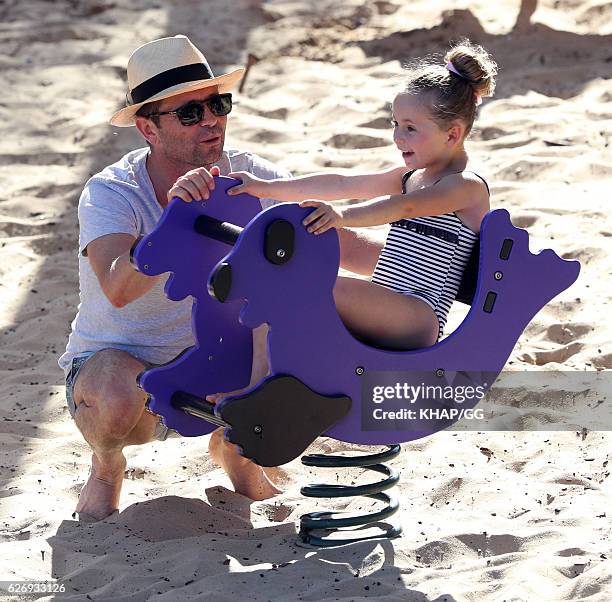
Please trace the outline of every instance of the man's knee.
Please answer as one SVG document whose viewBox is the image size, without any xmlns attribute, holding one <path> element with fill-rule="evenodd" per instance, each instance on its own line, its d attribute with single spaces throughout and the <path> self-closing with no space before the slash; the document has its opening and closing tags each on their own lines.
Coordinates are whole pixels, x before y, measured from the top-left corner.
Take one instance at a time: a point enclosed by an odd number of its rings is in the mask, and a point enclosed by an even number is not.
<svg viewBox="0 0 612 602">
<path fill-rule="evenodd" d="M 145 367 L 140 361 L 126 353 L 116 350 L 105 350 L 95 354 L 83 367 L 74 386 L 74 397 L 77 409 L 75 417 L 78 425 L 80 411 L 83 404 L 96 416 L 96 429 L 113 438 L 124 439 L 138 422 L 144 411 L 146 395 L 137 385 L 136 376 Z"/>
<path fill-rule="evenodd" d="M 127 396 L 125 391 L 119 388 L 108 388 L 106 394 L 102 391 L 103 396 L 98 400 L 97 411 L 100 426 L 110 437 L 124 440 L 141 419 L 145 410 L 145 399 L 144 395 L 140 397 L 131 397 Z"/>
<path fill-rule="evenodd" d="M 88 430 L 91 430 L 99 436 L 115 440 L 125 440 L 142 418 L 144 413 L 144 401 L 135 403 L 116 397 L 108 396 L 92 405 L 83 402 L 77 406 L 75 420 L 80 429 L 83 430 L 84 422 L 87 421 Z M 90 419 L 85 418 L 85 411 L 89 415 Z"/>
</svg>

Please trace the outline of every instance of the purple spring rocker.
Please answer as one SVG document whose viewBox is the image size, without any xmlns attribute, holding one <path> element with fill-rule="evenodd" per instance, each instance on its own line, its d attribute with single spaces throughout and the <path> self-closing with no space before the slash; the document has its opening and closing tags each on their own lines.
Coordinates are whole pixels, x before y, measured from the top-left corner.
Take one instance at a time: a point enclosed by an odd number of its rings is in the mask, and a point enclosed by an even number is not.
<svg viewBox="0 0 612 602">
<path fill-rule="evenodd" d="M 167 364 L 143 372 L 138 383 L 150 396 L 149 409 L 159 415 L 167 426 L 186 436 L 200 436 L 224 425 L 226 438 L 240 447 L 243 455 L 264 466 L 277 466 L 298 457 L 320 434 L 351 443 L 389 446 L 383 453 L 356 457 L 307 455 L 302 462 L 317 466 L 361 466 L 387 476 L 383 481 L 362 486 L 312 485 L 302 488 L 302 493 L 314 497 L 365 495 L 387 504 L 379 513 L 338 519 L 331 513 L 312 513 L 301 518 L 301 539 L 316 545 L 338 545 L 381 535 L 340 540 L 316 536 L 311 531 L 322 529 L 328 534 L 341 527 L 353 527 L 384 521 L 399 508 L 396 499 L 382 492 L 398 482 L 397 472 L 380 463 L 399 454 L 399 443 L 425 437 L 450 426 L 459 418 L 458 408 L 473 408 L 479 400 L 419 399 L 409 405 L 417 418 L 406 420 L 406 400 L 384 401 L 389 419 L 381 420 L 381 404 L 372 393 L 396 383 L 441 387 L 467 385 L 486 393 L 505 364 L 523 330 L 539 310 L 578 278 L 579 262 L 562 260 L 550 249 L 534 254 L 529 251 L 527 231 L 514 227 L 506 210 L 492 210 L 482 222 L 480 240 L 466 269 L 457 299 L 472 306 L 462 324 L 448 337 L 429 348 L 410 351 L 392 351 L 367 345 L 350 334 L 337 313 L 332 292 L 339 268 L 339 244 L 335 229 L 318 236 L 309 234 L 301 222 L 310 211 L 295 204 L 280 204 L 261 212 L 258 199 L 245 194 L 230 197 L 225 192 L 237 181 L 217 176 L 215 190 L 206 203 L 172 200 L 155 230 L 135 245 L 132 262 L 146 275 L 173 272 L 165 291 L 173 301 L 194 296 L 192 319 L 197 344 Z M 249 383 L 252 358 L 252 329 L 266 322 L 269 326 L 268 351 L 271 370 L 269 376 L 245 392 L 214 405 L 204 400 L 205 395 L 242 388 Z M 400 535 L 400 529 L 392 525 L 382 529 L 384 538 Z M 436 410 L 437 419 L 418 419 L 421 410 Z"/>
</svg>

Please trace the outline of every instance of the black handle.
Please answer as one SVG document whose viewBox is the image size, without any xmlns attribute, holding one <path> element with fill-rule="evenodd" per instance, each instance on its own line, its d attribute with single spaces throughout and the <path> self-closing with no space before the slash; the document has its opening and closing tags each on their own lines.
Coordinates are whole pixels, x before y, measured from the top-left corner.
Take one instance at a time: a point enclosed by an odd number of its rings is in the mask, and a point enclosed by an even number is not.
<svg viewBox="0 0 612 602">
<path fill-rule="evenodd" d="M 229 245 L 234 246 L 243 228 L 231 223 L 221 221 L 206 215 L 201 215 L 195 219 L 194 227 L 197 233 Z"/>
<path fill-rule="evenodd" d="M 215 404 L 212 403 L 189 393 L 181 391 L 176 391 L 171 398 L 171 405 L 176 409 L 181 410 L 191 415 L 195 416 L 213 424 L 224 427 L 229 427 L 230 425 L 222 419 L 216 416 L 214 412 Z"/>
</svg>

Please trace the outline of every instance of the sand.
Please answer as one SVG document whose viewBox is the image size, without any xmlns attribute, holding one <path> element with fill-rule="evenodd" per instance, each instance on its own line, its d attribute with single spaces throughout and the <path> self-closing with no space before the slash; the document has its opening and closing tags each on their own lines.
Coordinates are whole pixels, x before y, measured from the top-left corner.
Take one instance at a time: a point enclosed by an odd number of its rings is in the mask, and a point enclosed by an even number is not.
<svg viewBox="0 0 612 602">
<path fill-rule="evenodd" d="M 540 2 L 529 26 L 514 28 L 519 1 L 480 2 L 260 0 L 166 2 L 9 0 L 0 4 L 0 179 L 0 334 L 0 580 L 58 580 L 74 599 L 322 600 L 345 599 L 481 601 L 612 600 L 610 453 L 610 432 L 570 429 L 563 432 L 445 432 L 407 445 L 399 459 L 402 538 L 324 549 L 299 545 L 294 531 L 298 516 L 320 505 L 299 495 L 301 483 L 326 480 L 323 469 L 311 471 L 296 461 L 287 466 L 283 495 L 255 504 L 232 491 L 227 477 L 208 459 L 206 438 L 176 439 L 127 450 L 128 464 L 119 514 L 91 526 L 70 517 L 88 469 L 90 455 L 65 407 L 63 376 L 57 366 L 78 303 L 76 204 L 86 177 L 141 143 L 134 131 L 113 129 L 105 123 L 124 98 L 124 65 L 133 47 L 157 37 L 185 32 L 202 48 L 217 72 L 245 64 L 248 51 L 263 59 L 252 69 L 230 124 L 229 144 L 246 147 L 297 173 L 336 168 L 379 169 L 399 163 L 388 126 L 388 108 L 403 60 L 442 49 L 448 41 L 466 35 L 490 50 L 501 65 L 497 96 L 484 102 L 470 145 L 492 185 L 492 204 L 509 210 L 516 225 L 529 229 L 533 251 L 549 246 L 583 264 L 580 280 L 541 311 L 524 332 L 507 365 L 512 369 L 590 371 L 612 369 L 611 327 L 609 322 L 612 227 L 606 208 L 612 172 L 610 157 L 612 11 L 600 0 Z M 311 449 L 340 450 L 349 446 L 322 438 Z M 454 308 L 450 328 L 458 325 L 466 310 Z M 353 509 L 370 503 L 356 500 L 339 505 Z"/>
</svg>

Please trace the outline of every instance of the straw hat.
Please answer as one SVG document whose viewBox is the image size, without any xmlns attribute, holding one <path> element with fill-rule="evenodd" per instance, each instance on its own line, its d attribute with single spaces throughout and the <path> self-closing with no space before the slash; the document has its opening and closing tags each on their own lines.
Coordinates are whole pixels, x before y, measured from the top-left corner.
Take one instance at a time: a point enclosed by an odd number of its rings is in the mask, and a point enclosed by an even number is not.
<svg viewBox="0 0 612 602">
<path fill-rule="evenodd" d="M 204 56 L 185 35 L 157 39 L 137 48 L 130 57 L 127 68 L 128 90 L 126 97 L 126 107 L 116 112 L 110 119 L 110 124 L 120 127 L 134 126 L 136 113 L 144 104 L 187 92 L 217 85 L 220 93 L 229 91 L 242 77 L 245 69 L 239 69 L 217 77 L 214 76 Z"/>
</svg>

